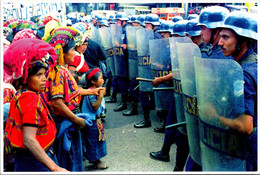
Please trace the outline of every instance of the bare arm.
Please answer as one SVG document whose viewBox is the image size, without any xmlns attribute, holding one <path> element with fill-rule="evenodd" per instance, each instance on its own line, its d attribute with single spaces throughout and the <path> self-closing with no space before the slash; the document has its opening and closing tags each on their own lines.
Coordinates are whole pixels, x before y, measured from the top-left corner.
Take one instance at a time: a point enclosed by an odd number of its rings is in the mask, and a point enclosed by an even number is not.
<svg viewBox="0 0 260 175">
<path fill-rule="evenodd" d="M 154 87 L 158 87 L 160 83 L 164 82 L 168 82 L 172 80 L 173 78 L 173 77 L 172 73 L 169 74 L 165 76 L 161 77 L 159 77 L 155 78 L 152 82 L 152 84 Z"/>
<path fill-rule="evenodd" d="M 100 90 L 100 93 L 98 98 L 96 102 L 91 104 L 93 105 L 92 106 L 95 111 L 98 110 L 98 109 L 100 106 L 103 98 L 105 94 L 105 90 Z"/>
<path fill-rule="evenodd" d="M 52 99 L 52 106 L 54 107 L 55 111 L 59 113 L 59 114 L 63 116 L 67 119 L 73 123 L 74 123 L 80 126 L 80 127 L 84 127 L 85 125 L 85 119 L 81 118 L 80 118 L 73 113 L 67 106 L 62 98 L 54 98 L 56 99 Z"/>
<path fill-rule="evenodd" d="M 36 127 L 24 126 L 23 129 L 23 142 L 25 146 L 29 149 L 35 158 L 49 169 L 51 170 L 49 171 L 58 172 L 67 171 L 67 170 L 58 166 L 46 153 L 40 145 L 36 138 L 37 129 Z"/>
<path fill-rule="evenodd" d="M 226 118 L 219 116 L 217 116 L 219 120 L 221 123 L 242 133 L 249 135 L 253 132 L 253 117 L 250 115 L 242 114 L 244 115 L 239 115 L 237 118 L 233 119 Z"/>
<path fill-rule="evenodd" d="M 99 91 L 102 90 L 106 89 L 103 87 L 102 87 L 94 89 L 84 89 L 81 87 L 79 87 L 80 95 L 84 96 L 91 95 L 99 95 Z"/>
</svg>

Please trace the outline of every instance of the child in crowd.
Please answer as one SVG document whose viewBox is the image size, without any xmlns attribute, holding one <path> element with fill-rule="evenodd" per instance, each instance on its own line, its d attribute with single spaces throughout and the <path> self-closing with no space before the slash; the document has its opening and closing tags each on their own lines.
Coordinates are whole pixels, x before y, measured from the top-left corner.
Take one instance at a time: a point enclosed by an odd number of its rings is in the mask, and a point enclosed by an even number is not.
<svg viewBox="0 0 260 175">
<path fill-rule="evenodd" d="M 104 104 L 104 100 L 105 90 L 100 90 L 98 95 L 93 95 L 85 96 L 82 103 L 82 110 L 81 108 L 82 113 L 87 113 L 91 115 L 91 118 L 93 122 L 92 126 L 86 128 L 86 133 L 82 133 L 87 135 L 83 137 L 87 138 L 84 149 L 84 153 L 86 157 L 89 161 L 91 163 L 93 163 L 93 167 L 97 169 L 104 169 L 108 168 L 108 165 L 100 160 L 103 157 L 107 155 L 106 142 L 103 124 L 102 125 L 101 118 L 101 114 L 106 112 L 104 111 L 106 111 Z M 90 89 L 94 89 L 100 87 L 102 87 L 104 83 L 103 75 L 100 69 L 96 68 L 92 69 L 90 69 L 86 74 L 86 80 L 87 88 Z"/>
</svg>

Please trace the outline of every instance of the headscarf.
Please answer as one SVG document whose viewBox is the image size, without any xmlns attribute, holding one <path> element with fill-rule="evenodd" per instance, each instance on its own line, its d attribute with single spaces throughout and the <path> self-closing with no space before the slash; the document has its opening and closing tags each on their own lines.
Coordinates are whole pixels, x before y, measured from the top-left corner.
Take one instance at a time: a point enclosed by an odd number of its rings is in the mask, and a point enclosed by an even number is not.
<svg viewBox="0 0 260 175">
<path fill-rule="evenodd" d="M 33 21 L 22 20 L 20 21 L 19 22 L 15 29 L 16 31 L 16 33 L 25 29 L 30 29 L 34 28 L 35 24 L 36 23 L 31 22 Z"/>
<path fill-rule="evenodd" d="M 31 29 L 24 29 L 24 30 L 17 32 L 14 37 L 12 43 L 18 40 L 28 38 L 37 38 L 33 30 Z"/>
<path fill-rule="evenodd" d="M 63 52 L 64 52 L 63 47 L 73 40 L 76 35 L 78 35 L 78 30 L 72 27 L 58 27 L 60 28 L 55 28 L 51 33 L 50 38 L 45 42 L 47 42 L 53 47 L 56 52 L 58 56 L 57 64 L 60 65 L 61 65 L 64 63 L 64 59 Z M 55 76 L 55 72 L 50 70 L 49 77 L 49 78 L 53 80 Z"/>
<path fill-rule="evenodd" d="M 74 24 L 70 27 L 76 28 L 79 32 L 79 33 L 76 37 L 76 44 L 77 46 L 81 45 L 89 39 L 91 38 L 91 28 L 89 24 L 84 22 L 80 22 L 75 24 Z"/>
<path fill-rule="evenodd" d="M 44 16 L 43 23 L 45 25 L 49 22 L 53 20 L 54 20 L 59 23 L 60 23 L 60 21 L 56 19 L 51 16 L 46 16 L 45 18 Z"/>
<path fill-rule="evenodd" d="M 50 35 L 51 31 L 56 28 L 61 26 L 62 25 L 58 22 L 54 20 L 52 20 L 48 22 L 45 26 L 44 37 L 43 35 L 42 40 L 46 41 L 50 39 L 51 36 Z"/>
<path fill-rule="evenodd" d="M 9 27 L 9 28 L 13 29 L 18 25 L 19 21 L 20 20 L 14 19 L 10 19 L 12 20 L 6 20 L 8 21 L 4 22 L 3 26 L 5 27 Z"/>
<path fill-rule="evenodd" d="M 5 64 L 11 68 L 11 72 L 13 73 L 13 79 L 18 79 L 22 77 L 23 79 L 23 83 L 27 83 L 28 74 L 28 70 L 33 62 L 41 60 L 42 62 L 46 64 L 51 62 L 50 67 L 54 68 L 56 60 L 57 60 L 57 55 L 55 51 L 52 46 L 42 40 L 30 38 L 26 38 L 17 41 L 10 45 L 10 46 L 4 55 L 4 64 Z"/>
</svg>

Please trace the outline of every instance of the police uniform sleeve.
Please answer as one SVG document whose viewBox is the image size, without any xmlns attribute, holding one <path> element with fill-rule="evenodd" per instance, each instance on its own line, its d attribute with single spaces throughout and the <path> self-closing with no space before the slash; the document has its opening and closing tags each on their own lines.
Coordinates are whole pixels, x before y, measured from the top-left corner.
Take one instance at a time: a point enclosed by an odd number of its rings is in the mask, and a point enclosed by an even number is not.
<svg viewBox="0 0 260 175">
<path fill-rule="evenodd" d="M 257 107 L 256 105 L 257 99 L 257 70 L 252 67 L 250 68 L 252 69 L 244 69 L 244 89 L 245 107 L 245 114 L 246 114 L 257 117 L 254 115 L 256 114 L 255 111 Z"/>
</svg>

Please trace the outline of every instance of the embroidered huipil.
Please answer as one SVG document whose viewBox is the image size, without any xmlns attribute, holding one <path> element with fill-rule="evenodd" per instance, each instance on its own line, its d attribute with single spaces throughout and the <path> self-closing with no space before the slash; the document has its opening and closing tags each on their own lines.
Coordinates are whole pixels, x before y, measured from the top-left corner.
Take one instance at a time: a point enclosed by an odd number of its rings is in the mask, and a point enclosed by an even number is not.
<svg viewBox="0 0 260 175">
<path fill-rule="evenodd" d="M 18 91 L 14 97 L 11 102 L 10 109 L 8 116 L 5 130 L 5 134 L 13 147 L 22 148 L 26 148 L 23 142 L 23 126 L 34 126 L 38 128 L 36 138 L 40 145 L 45 150 L 51 146 L 55 139 L 56 133 L 56 129 L 54 121 L 50 115 L 47 107 L 43 100 L 40 96 L 40 94 L 32 91 L 26 90 L 21 90 L 23 91 Z"/>
<path fill-rule="evenodd" d="M 65 103 L 71 111 L 77 108 L 78 108 L 81 98 L 78 87 L 77 83 L 73 76 L 66 67 L 61 66 L 57 65 L 55 69 L 57 70 L 55 76 L 56 77 L 52 80 L 50 79 L 48 75 L 47 74 L 48 79 L 46 83 L 46 91 L 45 96 L 51 108 L 55 114 L 58 114 L 53 108 L 51 104 L 51 100 L 55 98 L 60 98 L 64 99 Z"/>
</svg>

